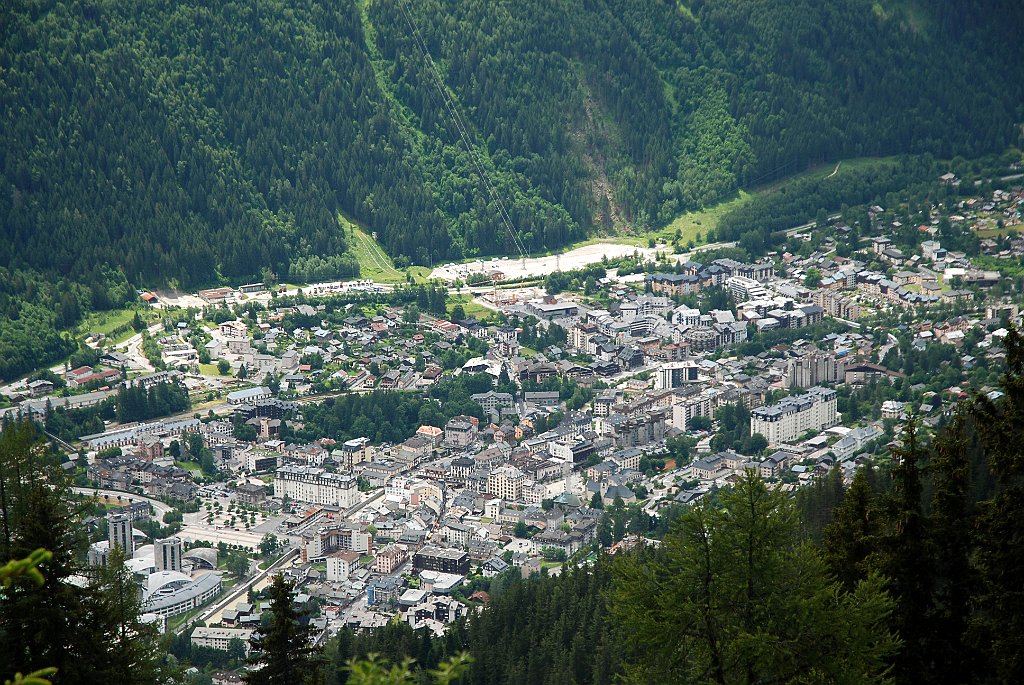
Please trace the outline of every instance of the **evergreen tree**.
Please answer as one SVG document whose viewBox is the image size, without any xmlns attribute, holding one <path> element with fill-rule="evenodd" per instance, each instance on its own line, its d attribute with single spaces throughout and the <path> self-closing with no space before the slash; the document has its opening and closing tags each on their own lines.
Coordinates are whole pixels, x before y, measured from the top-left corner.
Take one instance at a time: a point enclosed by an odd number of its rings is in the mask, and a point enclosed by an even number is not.
<svg viewBox="0 0 1024 685">
<path fill-rule="evenodd" d="M 841 503 L 833 512 L 833 519 L 824 530 L 824 557 L 831 571 L 847 590 L 855 588 L 857 583 L 867 578 L 872 567 L 872 556 L 878 544 L 878 539 L 881 532 L 881 513 L 876 510 L 875 497 L 870 488 L 865 468 L 861 468 L 856 474 Z"/>
<path fill-rule="evenodd" d="M 318 650 L 312 646 L 312 632 L 308 625 L 301 622 L 302 617 L 294 606 L 292 591 L 294 586 L 278 574 L 274 578 L 269 591 L 271 602 L 271 618 L 269 626 L 261 627 L 251 640 L 252 650 L 249 662 L 254 669 L 246 675 L 245 681 L 251 685 L 293 685 L 299 683 L 317 683 L 319 673 Z"/>
<path fill-rule="evenodd" d="M 968 683 L 977 676 L 978 660 L 975 648 L 965 639 L 971 614 L 971 597 L 978 580 L 970 561 L 973 544 L 971 532 L 974 525 L 974 514 L 969 495 L 971 485 L 968 449 L 976 447 L 972 420 L 967 412 L 960 412 L 936 443 L 930 466 L 934 484 L 930 521 L 931 545 L 935 552 L 933 566 L 934 584 L 932 605 L 929 612 L 928 623 L 930 653 L 927 661 L 932 671 L 924 675 L 930 683 Z"/>
<path fill-rule="evenodd" d="M 988 466 L 996 480 L 992 497 L 979 503 L 975 537 L 977 547 L 974 560 L 980 583 L 973 600 L 976 605 L 971 632 L 976 643 L 987 654 L 998 682 L 1024 682 L 1024 547 L 1020 538 L 1024 525 L 1024 452 L 1020 449 L 1024 441 L 1024 338 L 1016 327 L 1012 326 L 1004 340 L 1006 351 L 1006 372 L 1001 386 L 1004 396 L 994 401 L 985 396 L 977 398 L 973 413 L 980 429 L 978 433 Z"/>
<path fill-rule="evenodd" d="M 895 464 L 892 469 L 893 491 L 887 504 L 888 529 L 883 532 L 881 570 L 888 580 L 888 587 L 897 601 L 894 623 L 904 645 L 896 661 L 895 675 L 897 682 L 910 683 L 920 682 L 927 667 L 927 646 L 929 627 L 926 620 L 931 596 L 931 577 L 934 557 L 929 543 L 927 521 L 922 509 L 922 476 L 920 463 L 926 454 L 918 441 L 918 425 L 916 419 L 909 419 L 905 425 L 902 436 L 902 445 L 894 450 L 893 456 Z"/>
<path fill-rule="evenodd" d="M 661 549 L 616 560 L 610 611 L 631 644 L 627 671 L 632 682 L 701 682 L 724 683 L 789 682 L 808 677 L 824 682 L 864 682 L 883 677 L 897 642 L 885 625 L 892 610 L 892 601 L 883 590 L 880 578 L 872 575 L 848 593 L 829 577 L 824 562 L 811 546 L 798 544 L 795 511 L 790 500 L 778 490 L 768 490 L 761 479 L 749 472 L 734 488 L 720 493 L 720 508 L 708 503 L 696 506 L 682 515 Z"/>
<path fill-rule="evenodd" d="M 140 609 L 134 584 L 115 555 L 112 567 L 104 570 L 84 569 L 79 561 L 86 554 L 80 514 L 68 504 L 73 500 L 56 455 L 48 450 L 31 423 L 23 422 L 4 425 L 0 437 L 0 559 L 22 558 L 42 547 L 52 555 L 38 567 L 46 581 L 41 586 L 26 578 L 17 578 L 4 590 L 0 608 L 0 664 L 25 673 L 50 666 L 58 669 L 53 684 L 116 682 L 133 684 L 156 683 L 169 675 L 157 650 L 155 631 L 139 622 Z"/>
<path fill-rule="evenodd" d="M 92 682 L 115 682 L 128 685 L 142 685 L 165 682 L 174 671 L 164 664 L 156 625 L 141 622 L 142 608 L 133 574 L 124 565 L 125 558 L 123 550 L 117 548 L 111 552 L 108 566 L 94 571 L 86 605 L 89 619 L 88 632 L 92 639 L 109 646 L 101 660 L 96 660 L 94 669 L 88 676 Z"/>
</svg>

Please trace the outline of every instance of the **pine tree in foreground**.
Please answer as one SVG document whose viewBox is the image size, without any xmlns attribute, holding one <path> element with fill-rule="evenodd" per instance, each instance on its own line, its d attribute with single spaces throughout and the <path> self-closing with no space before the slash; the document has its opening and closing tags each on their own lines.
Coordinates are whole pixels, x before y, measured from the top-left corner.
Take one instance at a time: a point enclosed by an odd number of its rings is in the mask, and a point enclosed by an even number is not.
<svg viewBox="0 0 1024 685">
<path fill-rule="evenodd" d="M 889 661 L 899 642 L 886 627 L 894 604 L 874 573 L 848 591 L 829 574 L 825 561 L 813 546 L 800 542 L 793 501 L 780 491 L 769 489 L 757 475 L 749 471 L 732 489 L 721 492 L 719 506 L 703 502 L 683 514 L 661 549 L 625 556 L 614 561 L 614 589 L 609 607 L 614 621 L 630 639 L 631 653 L 625 656 L 628 681 L 640 683 L 694 683 L 817 682 L 846 683 L 886 682 Z"/>
<path fill-rule="evenodd" d="M 292 592 L 294 586 L 278 574 L 274 578 L 270 588 L 271 606 L 271 618 L 269 626 L 260 628 L 251 640 L 252 652 L 249 662 L 253 669 L 245 677 L 245 681 L 251 685 L 295 685 L 318 682 L 320 650 L 314 647 L 311 628 L 299 620 L 303 617 L 294 607 Z"/>
<path fill-rule="evenodd" d="M 155 629 L 139 622 L 140 608 L 134 584 L 117 556 L 109 569 L 98 570 L 83 567 L 80 560 L 85 554 L 80 512 L 74 510 L 66 476 L 60 469 L 57 456 L 49 450 L 32 423 L 6 424 L 0 432 L 0 559 L 37 559 L 37 571 L 46 581 L 41 583 L 36 574 L 22 573 L 4 580 L 0 602 L 0 671 L 36 672 L 54 668 L 53 685 L 114 682 L 124 685 L 165 683 L 174 673 L 158 650 Z M 37 556 L 46 549 L 45 558 Z"/>
</svg>

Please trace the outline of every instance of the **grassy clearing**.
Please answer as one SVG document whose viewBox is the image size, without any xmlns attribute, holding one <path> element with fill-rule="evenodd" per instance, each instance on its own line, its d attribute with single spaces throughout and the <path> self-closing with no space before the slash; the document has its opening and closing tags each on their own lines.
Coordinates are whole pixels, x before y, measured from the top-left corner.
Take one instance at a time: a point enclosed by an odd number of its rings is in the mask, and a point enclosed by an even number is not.
<svg viewBox="0 0 1024 685">
<path fill-rule="evenodd" d="M 653 237 L 660 242 L 667 242 L 675 239 L 676 230 L 680 232 L 679 243 L 685 245 L 691 240 L 697 245 L 707 243 L 707 233 L 709 229 L 717 229 L 719 220 L 725 213 L 749 203 L 753 199 L 798 180 L 811 177 L 841 177 L 844 173 L 871 165 L 890 158 L 874 157 L 865 157 L 841 161 L 838 165 L 833 163 L 816 166 L 807 170 L 770 183 L 739 191 L 732 196 L 705 209 L 687 212 L 679 216 L 666 226 L 638 238 L 645 244 L 649 238 Z"/>
<path fill-rule="evenodd" d="M 739 191 L 734 197 L 702 210 L 687 212 L 679 216 L 662 229 L 648 234 L 649 237 L 654 237 L 660 242 L 668 242 L 675 239 L 677 230 L 680 234 L 679 241 L 684 245 L 692 240 L 696 244 L 707 243 L 708 229 L 716 229 L 720 218 L 727 212 L 744 205 L 761 191 L 756 191 L 752 194 L 745 191 Z"/>
<path fill-rule="evenodd" d="M 217 364 L 213 363 L 208 364 L 204 364 L 200 363 L 199 365 L 200 373 L 204 375 L 220 377 L 221 375 L 218 368 Z"/>
<path fill-rule="evenodd" d="M 131 327 L 131 323 L 137 310 L 148 324 L 157 320 L 160 314 L 156 311 L 149 309 L 126 308 L 97 312 L 90 312 L 75 330 L 77 336 L 86 336 L 92 333 L 100 333 L 107 337 L 107 344 L 117 344 L 133 336 L 135 332 Z"/>
<path fill-rule="evenodd" d="M 1020 233 L 1024 230 L 1024 224 L 1014 224 L 1000 228 L 989 228 L 976 230 L 975 233 L 981 238 L 989 238 Z"/>
<path fill-rule="evenodd" d="M 406 273 L 411 274 L 415 283 L 420 283 L 429 281 L 432 268 L 421 266 L 413 266 L 406 269 Z"/>
<path fill-rule="evenodd" d="M 360 226 L 339 214 L 339 221 L 343 226 L 350 245 L 350 253 L 355 257 L 359 264 L 361 277 L 384 283 L 396 283 L 405 282 L 406 277 L 405 273 L 396 269 L 391 259 L 382 249 L 369 233 Z"/>
<path fill-rule="evenodd" d="M 493 311 L 473 301 L 473 296 L 464 294 L 450 297 L 446 306 L 449 316 L 457 304 L 462 306 L 466 316 L 481 319 L 488 317 Z"/>
<path fill-rule="evenodd" d="M 201 613 L 206 608 L 205 604 L 203 607 L 199 607 L 182 614 L 167 618 L 167 633 L 171 633 L 179 627 L 183 625 L 188 621 Z M 208 603 L 213 605 L 224 593 L 223 592 Z"/>
</svg>

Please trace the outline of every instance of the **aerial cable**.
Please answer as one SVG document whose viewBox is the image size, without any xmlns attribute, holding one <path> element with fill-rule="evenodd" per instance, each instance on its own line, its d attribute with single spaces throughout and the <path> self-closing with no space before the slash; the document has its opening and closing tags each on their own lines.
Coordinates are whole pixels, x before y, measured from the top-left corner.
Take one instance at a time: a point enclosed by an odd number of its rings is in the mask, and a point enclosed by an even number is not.
<svg viewBox="0 0 1024 685">
<path fill-rule="evenodd" d="M 439 73 L 422 36 L 403 0 L 399 0 L 403 12 L 413 34 L 414 39 L 425 58 L 436 86 L 441 93 L 443 102 L 458 130 L 462 141 L 468 152 L 471 160 L 492 199 L 497 205 L 501 219 L 514 244 L 524 259 L 528 254 L 508 211 L 500 195 L 491 183 L 477 153 L 471 144 L 468 129 L 458 110 L 457 106 L 445 87 Z"/>
<path fill-rule="evenodd" d="M 471 144 L 467 128 L 452 97 L 448 92 L 415 21 L 407 8 L 404 0 L 397 0 L 400 8 L 412 32 L 415 43 L 422 53 L 435 84 L 441 94 L 442 101 L 452 118 L 470 158 L 491 198 L 497 205 L 499 216 L 513 243 L 524 259 L 529 255 L 516 229 L 509 213 L 500 195 L 491 183 L 475 149 Z"/>
</svg>

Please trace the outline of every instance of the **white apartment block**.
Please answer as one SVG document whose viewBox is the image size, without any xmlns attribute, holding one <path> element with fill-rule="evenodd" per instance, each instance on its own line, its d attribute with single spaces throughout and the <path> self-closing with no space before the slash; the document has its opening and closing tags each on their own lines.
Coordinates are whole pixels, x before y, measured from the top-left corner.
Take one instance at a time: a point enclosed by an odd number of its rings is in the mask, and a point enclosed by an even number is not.
<svg viewBox="0 0 1024 685">
<path fill-rule="evenodd" d="M 525 476 L 518 468 L 510 465 L 504 465 L 491 470 L 488 476 L 488 492 L 506 501 L 519 501 L 522 495 Z"/>
<path fill-rule="evenodd" d="M 700 382 L 700 368 L 697 363 L 691 360 L 676 362 L 671 362 L 664 364 L 657 369 L 657 374 L 655 378 L 655 390 L 673 389 L 689 383 Z"/>
<path fill-rule="evenodd" d="M 363 554 L 369 554 L 373 544 L 373 536 L 368 532 L 345 525 L 330 527 L 323 527 L 313 533 L 307 533 L 303 535 L 303 543 L 301 548 L 303 563 L 323 559 L 330 553 L 341 550 L 350 550 Z"/>
<path fill-rule="evenodd" d="M 284 466 L 276 470 L 274 484 L 274 495 L 279 498 L 288 497 L 293 500 L 324 505 L 336 506 L 346 509 L 355 505 L 359 499 L 356 477 L 329 472 L 322 468 L 306 466 Z"/>
<path fill-rule="evenodd" d="M 157 571 L 182 571 L 182 561 L 183 547 L 181 538 L 177 537 L 169 537 L 171 538 L 161 539 L 156 541 L 154 547 L 154 555 L 155 567 Z"/>
<path fill-rule="evenodd" d="M 116 547 L 120 547 L 123 551 L 126 559 L 134 557 L 135 549 L 132 524 L 132 520 L 127 514 L 110 514 L 108 517 L 108 538 L 110 552 Z"/>
<path fill-rule="evenodd" d="M 753 279 L 740 276 L 732 276 L 725 282 L 735 301 L 740 302 L 751 300 L 766 299 L 768 294 L 762 283 Z"/>
<path fill-rule="evenodd" d="M 759 433 L 765 437 L 772 446 L 792 441 L 809 431 L 819 431 L 833 426 L 838 423 L 836 391 L 818 386 L 810 389 L 805 394 L 788 397 L 774 405 L 755 408 L 751 412 L 751 433 Z"/>
<path fill-rule="evenodd" d="M 671 425 L 680 430 L 687 430 L 688 421 L 692 418 L 698 416 L 712 417 L 715 406 L 715 394 L 707 392 L 703 392 L 698 394 L 683 398 L 679 401 L 672 405 L 672 412 Z"/>
<path fill-rule="evenodd" d="M 352 550 L 342 550 L 328 555 L 326 559 L 326 576 L 328 581 L 333 582 L 338 582 L 347 580 L 360 557 L 359 553 Z"/>
<path fill-rule="evenodd" d="M 246 655 L 250 649 L 250 640 L 255 630 L 242 628 L 203 627 L 201 626 L 194 629 L 191 635 L 191 645 L 227 651 L 232 639 L 240 639 L 245 645 Z"/>
</svg>

